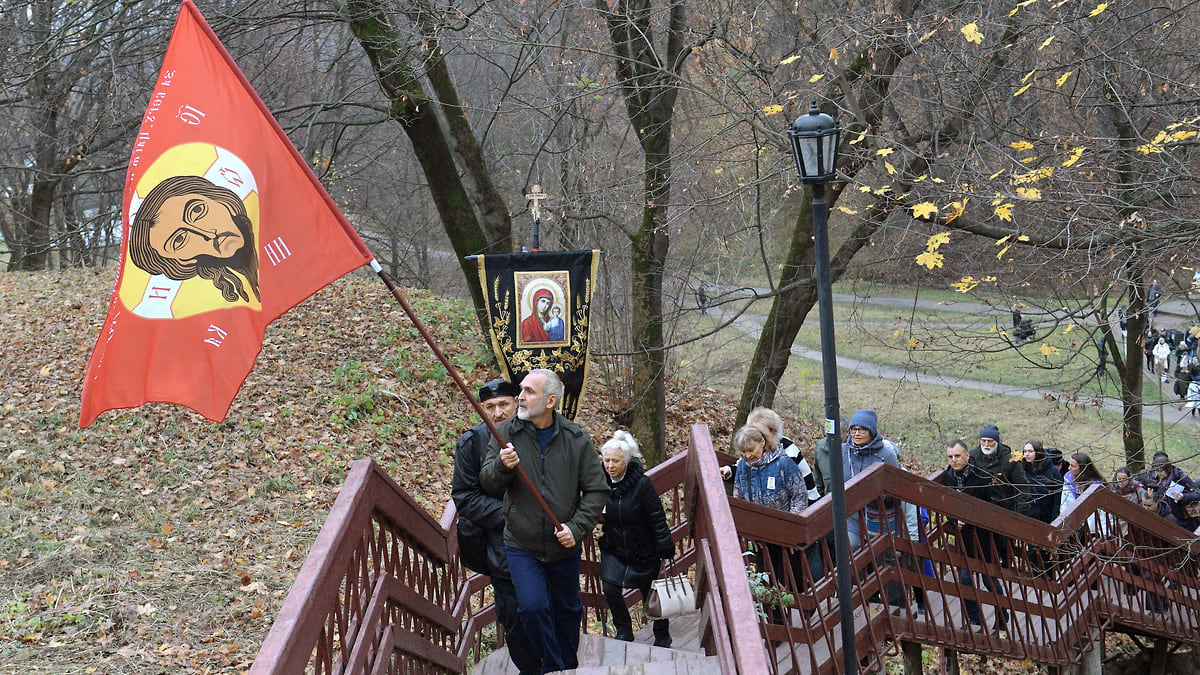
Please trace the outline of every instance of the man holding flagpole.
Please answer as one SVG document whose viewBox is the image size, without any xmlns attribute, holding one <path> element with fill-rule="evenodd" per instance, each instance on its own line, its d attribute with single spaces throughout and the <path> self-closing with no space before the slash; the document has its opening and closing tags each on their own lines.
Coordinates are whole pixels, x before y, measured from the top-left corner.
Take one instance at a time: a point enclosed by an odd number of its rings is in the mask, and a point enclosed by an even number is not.
<svg viewBox="0 0 1200 675">
<path fill-rule="evenodd" d="M 532 644 L 541 654 L 543 673 L 578 668 L 577 652 L 580 638 L 582 612 L 579 581 L 582 541 L 591 534 L 609 497 L 609 488 L 603 466 L 588 434 L 555 410 L 563 396 L 563 384 L 556 373 L 546 369 L 534 369 L 522 380 L 517 416 L 498 428 L 505 446 L 492 439 L 479 481 L 490 494 L 504 494 L 505 520 L 504 549 L 517 596 L 519 614 Z M 529 486 L 534 485 L 561 525 L 555 530 Z M 516 479 L 518 465 L 531 477 L 532 483 Z"/>
<path fill-rule="evenodd" d="M 538 651 L 531 645 L 518 614 L 516 593 L 503 547 L 504 515 L 503 501 L 483 491 L 478 480 L 491 436 L 486 423 L 481 422 L 468 430 L 457 442 L 452 483 L 452 496 L 458 515 L 470 521 L 470 526 L 482 530 L 486 540 L 486 570 L 476 570 L 489 575 L 492 583 L 498 620 L 503 627 L 510 659 L 523 675 L 540 675 L 541 661 Z M 494 425 L 499 425 L 516 413 L 519 386 L 498 378 L 485 384 L 478 391 L 478 400 Z M 461 521 L 458 525 L 461 538 L 465 525 Z"/>
</svg>

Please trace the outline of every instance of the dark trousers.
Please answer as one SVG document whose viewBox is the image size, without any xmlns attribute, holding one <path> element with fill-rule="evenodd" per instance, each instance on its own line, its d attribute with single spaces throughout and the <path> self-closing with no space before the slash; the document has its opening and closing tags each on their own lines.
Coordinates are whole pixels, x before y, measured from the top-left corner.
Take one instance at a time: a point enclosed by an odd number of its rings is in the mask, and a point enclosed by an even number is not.
<svg viewBox="0 0 1200 675">
<path fill-rule="evenodd" d="M 976 601 L 964 598 L 963 602 L 966 613 L 970 622 L 977 625 L 981 624 L 981 617 L 979 607 Z M 1003 595 L 1004 589 L 995 578 L 985 575 L 981 575 L 983 585 L 988 591 Z M 972 575 L 967 569 L 960 569 L 960 584 L 973 588 Z M 1006 619 L 1007 611 L 997 608 L 997 623 L 1002 625 Z"/>
<path fill-rule="evenodd" d="M 617 631 L 617 638 L 632 640 L 633 633 L 632 626 L 632 621 L 623 597 L 625 589 L 619 585 L 604 581 L 601 586 L 612 617 L 612 622 Z M 653 621 L 653 631 L 656 641 L 665 639 L 670 636 L 668 619 L 661 619 Z M 652 582 L 648 581 L 645 585 L 638 587 L 644 601 L 648 597 Z"/>
<path fill-rule="evenodd" d="M 503 628 L 505 640 L 511 661 L 517 666 L 521 675 L 540 675 L 542 671 L 540 652 L 533 646 L 526 632 L 518 612 L 518 604 L 515 587 L 510 578 L 491 577 L 498 620 Z"/>
<path fill-rule="evenodd" d="M 975 530 L 970 536 L 964 535 L 964 543 L 970 557 L 975 557 L 987 563 L 997 563 L 1004 568 L 1008 568 L 1007 541 L 1003 537 L 991 532 Z M 964 597 L 963 602 L 964 608 L 969 620 L 973 624 L 982 624 L 978 602 Z M 985 574 L 981 574 L 983 585 L 989 591 L 999 595 L 1004 595 L 1004 589 L 998 579 Z M 967 569 L 960 569 L 960 584 L 969 587 L 973 587 L 972 575 Z M 996 607 L 996 620 L 998 627 L 1006 624 L 1007 610 Z M 978 544 L 978 550 L 973 550 L 974 544 Z"/>
<path fill-rule="evenodd" d="M 543 673 L 578 668 L 577 654 L 580 638 L 582 611 L 579 582 L 580 566 L 580 555 L 578 547 L 568 558 L 553 562 L 543 562 L 521 549 L 506 546 L 505 551 L 517 598 L 518 612 L 530 642 L 541 657 Z"/>
</svg>

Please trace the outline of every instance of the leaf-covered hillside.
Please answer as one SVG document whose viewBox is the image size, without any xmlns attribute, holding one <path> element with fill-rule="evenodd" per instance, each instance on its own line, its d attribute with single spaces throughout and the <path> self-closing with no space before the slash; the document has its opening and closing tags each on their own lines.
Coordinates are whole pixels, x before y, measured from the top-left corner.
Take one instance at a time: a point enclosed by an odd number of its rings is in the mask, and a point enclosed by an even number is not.
<svg viewBox="0 0 1200 675">
<path fill-rule="evenodd" d="M 0 673 L 82 673 L 241 672 L 248 667 L 332 503 L 351 461 L 368 455 L 380 463 L 436 517 L 448 499 L 454 439 L 477 418 L 383 285 L 373 277 L 348 277 L 325 289 L 269 327 L 262 353 L 224 423 L 214 424 L 183 408 L 162 404 L 104 414 L 87 430 L 76 429 L 83 374 L 106 310 L 114 272 L 0 273 L 1 334 L 0 385 Z M 408 298 L 466 380 L 474 386 L 494 376 L 473 315 L 466 304 L 411 290 Z M 727 439 L 733 402 L 709 390 L 686 392 L 676 383 L 669 445 L 686 448 L 686 425 L 698 421 L 712 423 L 716 437 Z M 586 394 L 579 420 L 600 444 L 617 428 L 598 382 Z"/>
</svg>

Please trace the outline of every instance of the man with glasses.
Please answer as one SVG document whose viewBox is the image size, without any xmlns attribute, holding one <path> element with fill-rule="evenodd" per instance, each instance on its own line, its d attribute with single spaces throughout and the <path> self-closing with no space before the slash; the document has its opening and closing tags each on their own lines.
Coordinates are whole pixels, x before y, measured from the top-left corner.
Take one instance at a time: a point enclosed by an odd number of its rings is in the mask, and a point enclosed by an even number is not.
<svg viewBox="0 0 1200 675">
<path fill-rule="evenodd" d="M 894 445 L 883 438 L 878 432 L 876 410 L 864 409 L 855 412 L 850 421 L 848 437 L 842 447 L 843 477 L 848 481 L 874 464 L 883 463 L 899 468 L 898 456 Z M 847 523 L 848 536 L 851 549 L 857 549 L 865 539 L 887 532 L 893 535 L 908 538 L 907 528 L 902 526 L 898 500 L 888 495 L 881 495 L 882 499 L 872 502 L 863 511 L 850 514 Z M 904 590 L 897 581 L 888 581 L 885 588 L 888 602 L 899 613 L 906 603 Z M 882 566 L 893 566 L 897 563 L 892 549 L 888 548 L 875 562 Z"/>
</svg>

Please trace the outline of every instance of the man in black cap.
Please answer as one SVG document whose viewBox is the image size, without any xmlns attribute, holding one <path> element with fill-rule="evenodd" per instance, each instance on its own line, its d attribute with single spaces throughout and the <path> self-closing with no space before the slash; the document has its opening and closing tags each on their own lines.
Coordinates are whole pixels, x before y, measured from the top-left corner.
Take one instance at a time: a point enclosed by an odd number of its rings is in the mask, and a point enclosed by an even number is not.
<svg viewBox="0 0 1200 675">
<path fill-rule="evenodd" d="M 991 476 L 992 490 L 992 502 L 1012 511 L 1025 515 L 1029 514 L 1029 484 L 1023 468 L 1021 453 L 1014 456 L 1010 447 L 1000 442 L 999 428 L 994 424 L 986 424 L 981 427 L 978 445 L 970 451 L 970 458 L 977 467 Z"/>
<path fill-rule="evenodd" d="M 539 653 L 530 642 L 518 614 L 516 595 L 503 548 L 504 515 L 502 499 L 487 494 L 480 486 L 479 475 L 491 435 L 486 423 L 481 422 L 466 431 L 457 442 L 451 494 L 459 516 L 459 542 L 469 542 L 473 536 L 486 538 L 486 559 L 467 566 L 491 577 L 498 619 L 503 628 L 511 659 L 522 675 L 540 675 L 542 668 Z M 478 398 L 490 420 L 497 426 L 515 413 L 520 386 L 497 378 L 480 387 Z M 468 545 L 464 544 L 462 553 L 465 562 Z"/>
</svg>

